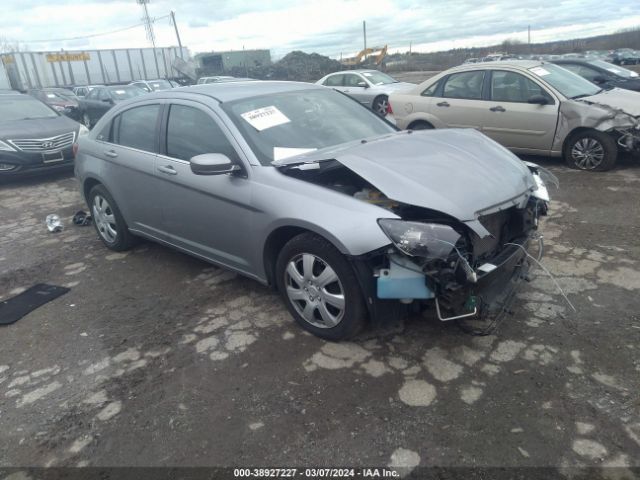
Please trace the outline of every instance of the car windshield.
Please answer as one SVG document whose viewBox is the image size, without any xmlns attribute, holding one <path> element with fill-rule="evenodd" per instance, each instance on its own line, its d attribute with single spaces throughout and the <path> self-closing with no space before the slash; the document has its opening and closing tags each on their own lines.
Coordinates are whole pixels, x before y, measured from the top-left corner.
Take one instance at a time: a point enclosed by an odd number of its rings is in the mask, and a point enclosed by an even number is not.
<svg viewBox="0 0 640 480">
<path fill-rule="evenodd" d="M 171 89 L 172 87 L 171 83 L 169 81 L 165 80 L 156 80 L 152 81 L 147 82 L 150 87 L 155 91 Z"/>
<path fill-rule="evenodd" d="M 602 89 L 578 75 L 557 65 L 546 63 L 540 66 L 530 68 L 529 71 L 553 87 L 564 96 L 571 99 L 576 99 L 593 95 L 599 93 Z"/>
<path fill-rule="evenodd" d="M 382 85 L 394 83 L 398 83 L 399 82 L 390 76 L 378 71 L 367 71 L 361 73 L 371 84 L 376 85 Z"/>
<path fill-rule="evenodd" d="M 593 60 L 589 62 L 590 64 L 600 68 L 606 69 L 608 71 L 618 76 L 626 78 L 638 77 L 638 74 L 635 72 L 619 66 L 600 60 Z"/>
<path fill-rule="evenodd" d="M 6 97 L 0 96 L 0 122 L 6 122 L 31 119 L 52 118 L 58 117 L 57 113 L 43 103 L 35 99 L 26 96 L 22 97 Z"/>
<path fill-rule="evenodd" d="M 390 133 L 396 130 L 371 111 L 344 95 L 329 89 L 308 89 L 248 98 L 222 104 L 223 108 L 241 132 L 262 164 L 267 165 L 274 161 L 364 138 Z"/>
<path fill-rule="evenodd" d="M 109 88 L 109 90 L 114 99 L 118 101 L 124 100 L 138 96 L 143 95 L 145 91 L 137 87 L 125 86 L 120 87 L 113 87 Z"/>
</svg>

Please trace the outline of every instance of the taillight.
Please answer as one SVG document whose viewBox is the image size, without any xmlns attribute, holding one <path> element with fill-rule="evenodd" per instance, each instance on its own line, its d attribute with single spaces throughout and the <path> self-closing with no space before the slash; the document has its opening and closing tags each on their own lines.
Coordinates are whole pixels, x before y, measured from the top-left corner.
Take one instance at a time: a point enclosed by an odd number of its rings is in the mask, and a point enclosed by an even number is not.
<svg viewBox="0 0 640 480">
<path fill-rule="evenodd" d="M 77 155 L 78 151 L 78 147 L 79 147 L 78 143 L 74 143 L 72 146 L 72 148 L 74 159 Z"/>
<path fill-rule="evenodd" d="M 386 114 L 393 114 L 393 112 L 392 107 L 390 102 L 387 102 Z"/>
</svg>

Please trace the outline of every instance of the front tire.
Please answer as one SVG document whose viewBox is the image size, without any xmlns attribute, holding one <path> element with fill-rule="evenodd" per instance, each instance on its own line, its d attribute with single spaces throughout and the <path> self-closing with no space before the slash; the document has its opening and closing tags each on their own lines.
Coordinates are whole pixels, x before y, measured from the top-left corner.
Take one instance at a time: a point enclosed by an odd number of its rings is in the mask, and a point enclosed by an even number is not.
<svg viewBox="0 0 640 480">
<path fill-rule="evenodd" d="M 563 152 L 565 161 L 570 167 L 582 170 L 593 171 L 607 171 L 614 167 L 617 159 L 618 149 L 615 140 L 608 134 L 595 130 L 586 130 L 572 134 L 567 141 Z"/>
<path fill-rule="evenodd" d="M 288 309 L 299 325 L 306 330 L 321 338 L 334 341 L 344 340 L 353 337 L 363 328 L 366 316 L 366 306 L 354 270 L 345 257 L 332 245 L 322 238 L 310 233 L 305 233 L 297 236 L 286 243 L 279 254 L 276 265 L 276 280 L 277 286 Z"/>
<path fill-rule="evenodd" d="M 124 251 L 130 249 L 135 243 L 135 237 L 129 232 L 128 227 L 113 198 L 103 185 L 96 185 L 91 190 L 89 194 L 89 204 L 91 211 L 94 226 L 100 238 L 106 247 L 114 251 Z"/>
</svg>

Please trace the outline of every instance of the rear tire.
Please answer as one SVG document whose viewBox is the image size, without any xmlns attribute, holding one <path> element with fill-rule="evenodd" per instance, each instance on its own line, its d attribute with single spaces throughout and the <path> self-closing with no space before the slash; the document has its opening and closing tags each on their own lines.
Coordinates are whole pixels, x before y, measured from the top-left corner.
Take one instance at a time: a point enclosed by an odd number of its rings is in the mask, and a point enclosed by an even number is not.
<svg viewBox="0 0 640 480">
<path fill-rule="evenodd" d="M 276 264 L 276 284 L 290 313 L 301 327 L 320 338 L 335 341 L 351 338 L 363 329 L 367 311 L 356 274 L 344 255 L 325 239 L 310 233 L 303 233 L 288 241 L 280 252 Z"/>
<path fill-rule="evenodd" d="M 100 184 L 95 186 L 90 190 L 89 197 L 89 207 L 91 212 L 93 223 L 99 237 L 106 247 L 114 251 L 124 251 L 129 249 L 136 243 L 136 239 L 129 231 L 128 227 L 113 198 L 103 185 Z"/>
<path fill-rule="evenodd" d="M 383 117 L 387 116 L 388 98 L 386 95 L 382 95 L 375 98 L 372 104 L 372 110 L 380 116 Z"/>
<path fill-rule="evenodd" d="M 571 135 L 566 142 L 563 153 L 565 162 L 572 168 L 589 171 L 606 171 L 612 169 L 615 165 L 618 153 L 618 148 L 614 138 L 607 134 L 596 130 L 584 130 Z"/>
</svg>

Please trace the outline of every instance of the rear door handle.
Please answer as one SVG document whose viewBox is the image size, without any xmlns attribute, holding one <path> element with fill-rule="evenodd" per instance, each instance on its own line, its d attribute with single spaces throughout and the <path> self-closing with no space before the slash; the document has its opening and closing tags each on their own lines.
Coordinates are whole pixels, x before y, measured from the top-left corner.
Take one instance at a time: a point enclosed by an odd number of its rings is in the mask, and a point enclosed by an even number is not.
<svg viewBox="0 0 640 480">
<path fill-rule="evenodd" d="M 178 172 L 171 166 L 169 165 L 167 166 L 161 166 L 157 168 L 158 171 L 169 175 L 177 175 Z"/>
<path fill-rule="evenodd" d="M 436 104 L 437 106 L 442 107 L 448 107 L 451 105 L 448 102 L 444 101 L 442 102 L 440 102 Z"/>
<path fill-rule="evenodd" d="M 501 106 L 490 107 L 490 111 L 497 112 L 505 112 L 506 110 Z"/>
<path fill-rule="evenodd" d="M 109 150 L 104 152 L 104 154 L 108 157 L 112 158 L 116 158 L 118 157 L 118 153 L 113 150 Z"/>
</svg>

